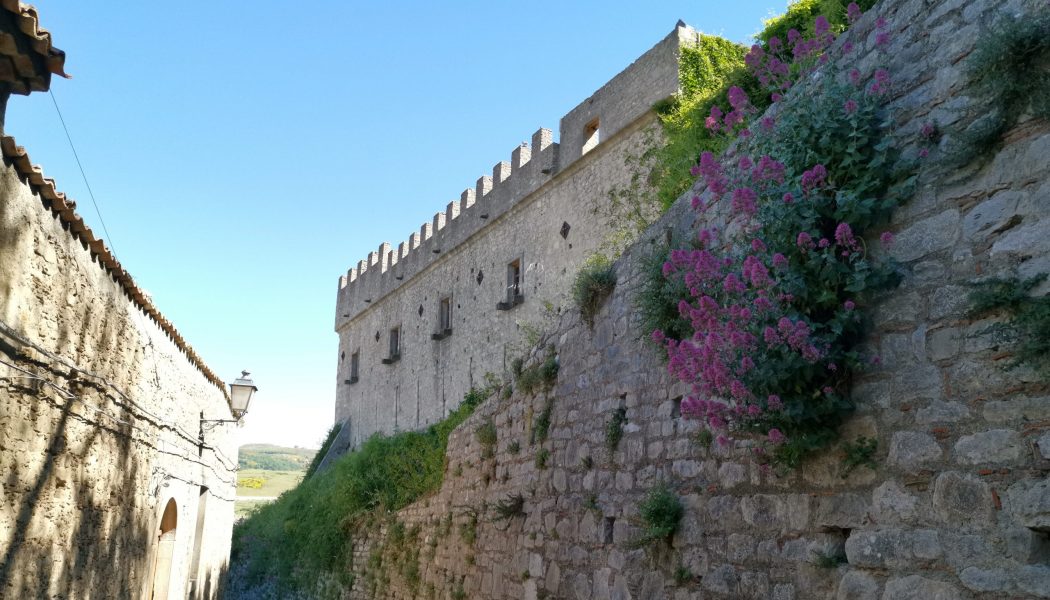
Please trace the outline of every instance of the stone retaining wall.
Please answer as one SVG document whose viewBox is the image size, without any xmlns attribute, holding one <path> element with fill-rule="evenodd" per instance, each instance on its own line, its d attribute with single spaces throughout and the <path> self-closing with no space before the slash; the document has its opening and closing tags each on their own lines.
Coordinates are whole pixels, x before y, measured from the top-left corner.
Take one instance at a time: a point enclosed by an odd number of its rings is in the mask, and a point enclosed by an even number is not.
<svg viewBox="0 0 1050 600">
<path fill-rule="evenodd" d="M 1023 120 L 990 162 L 953 171 L 932 157 L 923 170 L 916 196 L 894 215 L 892 255 L 902 263 L 903 282 L 871 308 L 874 329 L 864 349 L 881 357 L 881 364 L 860 376 L 853 390 L 859 409 L 843 430 L 844 441 L 864 436 L 878 440 L 875 469 L 844 470 L 841 446 L 831 449 L 784 477 L 762 471 L 744 447 L 704 447 L 694 442 L 698 423 L 679 417 L 677 400 L 687 390 L 669 378 L 659 354 L 643 339 L 633 302 L 643 279 L 643 258 L 664 240 L 664 230 L 696 231 L 687 195 L 617 263 L 619 284 L 589 328 L 573 310 L 563 315 L 552 337 L 561 367 L 551 394 L 488 400 L 450 439 L 445 482 L 440 492 L 397 513 L 408 541 L 387 545 L 391 525 L 359 536 L 351 569 L 357 577 L 350 598 L 605 598 L 947 599 L 1050 598 L 1050 389 L 1028 369 L 1005 370 L 1010 348 L 986 329 L 993 321 L 967 318 L 967 283 L 984 274 L 1017 270 L 1024 276 L 1050 271 L 1050 124 Z M 1046 5 L 1036 0 L 883 0 L 848 33 L 862 57 L 874 47 L 874 17 L 886 17 L 893 37 L 888 53 L 896 91 L 890 107 L 903 131 L 917 134 L 922 123 L 935 120 L 948 132 L 957 130 L 969 104 L 962 61 L 996 14 L 1031 12 Z M 685 517 L 669 548 L 639 548 L 638 504 L 659 482 L 668 482 L 685 503 Z M 605 426 L 620 407 L 626 409 L 625 433 L 616 452 L 605 449 Z M 491 418 L 499 440 L 490 459 L 474 432 Z M 493 507 L 519 494 L 524 498 L 523 514 L 500 520 Z M 530 444 L 530 430 L 550 403 L 549 439 Z"/>
</svg>

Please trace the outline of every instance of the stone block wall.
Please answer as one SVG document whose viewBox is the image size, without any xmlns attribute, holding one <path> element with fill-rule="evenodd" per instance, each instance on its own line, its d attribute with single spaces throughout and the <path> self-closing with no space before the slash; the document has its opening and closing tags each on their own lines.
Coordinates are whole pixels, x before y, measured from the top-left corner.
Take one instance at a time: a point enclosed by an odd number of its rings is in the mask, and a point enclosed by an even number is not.
<svg viewBox="0 0 1050 600">
<path fill-rule="evenodd" d="M 143 295 L 99 242 L 87 244 L 92 237 L 67 200 L 60 219 L 53 188 L 14 148 L 13 139 L 3 138 L 4 160 L 0 168 L 0 598 L 150 598 L 154 579 L 165 581 L 170 598 L 216 598 L 229 555 L 238 453 L 229 423 L 205 427 L 203 444 L 200 439 L 200 419 L 231 419 L 225 391 L 168 322 L 145 314 Z M 176 519 L 168 519 L 171 558 L 158 560 L 162 515 L 173 500 Z M 170 565 L 170 576 L 162 577 L 165 563 Z"/>
<path fill-rule="evenodd" d="M 678 401 L 687 390 L 668 376 L 662 360 L 639 327 L 633 299 L 644 279 L 642 262 L 668 231 L 693 232 L 700 225 L 685 196 L 617 264 L 619 283 L 589 328 L 573 310 L 561 316 L 552 334 L 561 367 L 552 393 L 489 400 L 451 436 L 443 489 L 394 515 L 410 540 L 396 548 L 387 543 L 391 525 L 356 534 L 351 598 L 481 598 L 667 599 L 720 598 L 959 599 L 1050 598 L 1050 388 L 1027 369 L 1005 370 L 1011 347 L 986 331 L 990 322 L 967 317 L 967 284 L 980 276 L 1017 268 L 1023 274 L 1046 273 L 1050 235 L 1050 124 L 1024 119 L 990 161 L 954 170 L 933 159 L 923 168 L 916 196 L 893 216 L 893 254 L 901 263 L 903 282 L 872 306 L 873 329 L 866 348 L 883 360 L 856 381 L 857 414 L 844 426 L 843 441 L 863 436 L 877 439 L 876 468 L 845 469 L 840 445 L 782 476 L 760 470 L 745 447 L 706 447 L 696 441 L 697 423 L 679 416 Z M 874 45 L 876 15 L 887 19 L 894 38 L 887 53 L 895 83 L 891 112 L 907 132 L 935 119 L 947 132 L 956 131 L 969 103 L 962 62 L 986 27 L 1003 13 L 1028 14 L 1046 5 L 1036 0 L 883 0 L 847 34 L 863 57 Z M 661 481 L 670 484 L 686 506 L 682 524 L 669 546 L 639 547 L 638 503 Z M 606 448 L 606 425 L 620 408 L 625 410 L 624 436 L 614 452 Z M 491 418 L 498 432 L 491 458 L 474 433 Z M 521 494 L 523 513 L 498 519 L 496 504 Z M 531 430 L 550 405 L 549 439 L 530 443 Z"/>
</svg>

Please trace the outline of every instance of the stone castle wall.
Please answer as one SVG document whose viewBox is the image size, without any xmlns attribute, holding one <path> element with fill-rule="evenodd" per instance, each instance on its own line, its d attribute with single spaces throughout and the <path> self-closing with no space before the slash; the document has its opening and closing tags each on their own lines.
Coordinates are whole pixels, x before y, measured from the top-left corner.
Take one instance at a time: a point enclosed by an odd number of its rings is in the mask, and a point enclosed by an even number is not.
<svg viewBox="0 0 1050 600">
<path fill-rule="evenodd" d="M 354 447 L 375 432 L 417 429 L 444 417 L 487 372 L 502 373 L 522 340 L 524 326 L 542 324 L 553 307 L 564 305 L 571 284 L 582 263 L 614 232 L 629 226 L 612 206 L 609 193 L 629 186 L 631 173 L 624 162 L 651 147 L 659 134 L 652 105 L 678 91 L 678 48 L 696 38 L 696 31 L 682 25 L 561 120 L 560 143 L 554 143 L 552 131 L 542 129 L 512 153 L 511 162 L 501 162 L 485 177 L 395 249 L 385 243 L 340 279 L 335 326 L 340 338 L 337 383 L 336 422 L 349 419 Z M 521 263 L 523 302 L 500 311 L 497 304 L 508 300 L 508 264 L 516 259 Z M 438 310 L 441 298 L 452 298 L 451 335 L 441 336 Z M 390 329 L 400 328 L 400 360 L 385 365 L 382 360 L 389 357 Z M 585 134 L 597 122 L 599 143 L 590 148 Z M 359 368 L 356 380 L 352 379 L 351 362 L 357 352 Z"/>
<path fill-rule="evenodd" d="M 562 314 L 552 332 L 561 370 L 549 396 L 490 399 L 450 437 L 444 487 L 394 516 L 405 528 L 399 548 L 387 544 L 392 525 L 355 537 L 353 598 L 572 598 L 576 599 L 811 598 L 904 600 L 1050 597 L 1050 390 L 1028 370 L 1005 371 L 1010 350 L 967 314 L 967 283 L 982 275 L 1018 267 L 1023 276 L 1047 271 L 1050 262 L 1050 184 L 1047 180 L 1050 125 L 1028 120 L 1013 131 L 991 162 L 955 170 L 931 161 L 923 170 L 916 195 L 894 215 L 892 255 L 902 264 L 903 282 L 870 309 L 874 327 L 865 348 L 883 359 L 855 383 L 858 412 L 845 426 L 842 439 L 875 438 L 877 468 L 844 472 L 841 447 L 833 448 L 783 477 L 761 471 L 746 447 L 704 447 L 694 441 L 698 423 L 680 417 L 677 402 L 686 390 L 667 375 L 664 363 L 639 326 L 633 300 L 644 280 L 642 262 L 670 228 L 684 234 L 698 230 L 697 216 L 682 198 L 617 264 L 619 284 L 589 328 L 574 311 Z M 1030 13 L 1046 5 L 1038 0 L 883 0 L 847 34 L 862 57 L 874 48 L 874 18 L 885 17 L 894 36 L 887 53 L 895 85 L 891 109 L 907 132 L 932 119 L 951 132 L 968 104 L 962 60 L 996 15 Z M 669 482 L 685 503 L 685 516 L 670 549 L 638 549 L 638 504 L 658 482 Z M 626 410 L 624 436 L 615 452 L 605 449 L 605 426 L 620 407 Z M 549 402 L 552 408 L 549 440 L 530 444 L 530 430 Z M 491 418 L 498 432 L 494 455 L 488 458 L 474 432 Z M 524 498 L 523 515 L 497 520 L 494 506 L 519 493 Z M 550 453 L 543 468 L 537 465 L 538 453 Z M 842 554 L 845 563 L 821 561 Z"/>
<path fill-rule="evenodd" d="M 15 148 L 12 138 L 3 138 L 4 160 L 0 168 L 0 559 L 0 598 L 149 598 L 156 567 L 161 517 L 170 500 L 175 502 L 176 514 L 168 598 L 216 598 L 229 554 L 238 450 L 229 424 L 219 424 L 204 431 L 204 445 L 198 443 L 200 419 L 231 419 L 225 392 L 166 320 L 147 315 L 143 306 L 157 312 L 103 247 L 96 241 L 65 200 L 61 219 L 54 190 Z"/>
</svg>

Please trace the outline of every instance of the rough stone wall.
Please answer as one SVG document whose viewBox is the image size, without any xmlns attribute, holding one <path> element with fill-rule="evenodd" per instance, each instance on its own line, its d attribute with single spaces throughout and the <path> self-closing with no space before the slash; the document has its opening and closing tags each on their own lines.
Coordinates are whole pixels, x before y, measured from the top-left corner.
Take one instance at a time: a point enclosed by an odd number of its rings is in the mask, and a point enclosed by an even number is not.
<svg viewBox="0 0 1050 600">
<path fill-rule="evenodd" d="M 417 429 L 446 416 L 472 386 L 479 385 L 486 372 L 502 373 L 523 337 L 523 326 L 541 326 L 553 307 L 564 306 L 571 284 L 582 263 L 609 237 L 632 226 L 610 200 L 610 191 L 629 187 L 631 172 L 624 161 L 641 156 L 660 135 L 650 106 L 678 90 L 677 57 L 679 47 L 697 34 L 690 28 L 681 26 L 561 120 L 561 144 L 552 143 L 551 131 L 541 130 L 533 137 L 533 144 L 515 149 L 510 163 L 501 162 L 470 191 L 396 249 L 385 243 L 342 279 L 338 296 L 336 326 L 340 336 L 336 421 L 349 419 L 354 447 L 375 432 Z M 497 310 L 497 304 L 508 299 L 508 262 L 521 259 L 524 303 L 507 310 Z M 452 297 L 452 335 L 438 341 L 430 338 L 439 331 L 438 303 L 443 297 Z M 583 131 L 598 116 L 601 142 L 582 157 Z M 381 363 L 389 354 L 389 333 L 400 326 L 401 356 L 396 364 Z M 351 357 L 359 352 L 359 379 L 351 384 Z"/>
<path fill-rule="evenodd" d="M 236 445 L 228 423 L 205 431 L 205 445 L 198 446 L 199 419 L 231 419 L 225 396 L 135 302 L 45 206 L 28 181 L 6 159 L 0 169 L 0 499 L 0 598 L 149 598 L 162 513 L 170 499 L 176 503 L 177 515 L 169 591 L 170 598 L 209 598 L 216 597 L 229 553 L 235 491 Z M 199 569 L 191 574 L 194 547 L 200 545 Z M 203 534 L 196 536 L 199 507 L 203 507 Z"/>
<path fill-rule="evenodd" d="M 985 331 L 989 322 L 967 318 L 967 281 L 1018 266 L 1023 275 L 1046 271 L 1050 257 L 1050 185 L 1047 181 L 1050 126 L 1028 120 L 1015 129 L 990 163 L 952 171 L 931 161 L 924 169 L 916 196 L 895 214 L 890 228 L 898 235 L 890 253 L 902 263 L 904 281 L 872 309 L 874 329 L 867 344 L 883 361 L 856 381 L 857 414 L 844 427 L 843 440 L 866 436 L 878 439 L 877 468 L 844 471 L 841 448 L 834 448 L 783 477 L 761 471 L 744 447 L 704 447 L 694 442 L 697 423 L 679 417 L 676 401 L 686 390 L 668 377 L 661 359 L 639 331 L 633 299 L 643 280 L 641 261 L 669 230 L 696 231 L 696 216 L 682 200 L 618 263 L 619 284 L 589 329 L 573 311 L 562 315 L 553 335 L 561 368 L 550 396 L 490 399 L 450 437 L 445 481 L 440 492 L 397 513 L 410 541 L 393 548 L 386 536 L 391 524 L 356 539 L 352 598 L 760 598 L 953 599 L 1050 597 L 1050 404 L 1047 387 L 1026 370 L 1005 371 L 1010 349 Z M 906 131 L 934 118 L 949 132 L 969 102 L 961 62 L 996 14 L 1029 12 L 1046 4 L 1035 0 L 884 0 L 849 33 L 862 56 L 874 46 L 874 17 L 886 17 L 894 36 L 888 55 L 897 88 L 890 108 Z M 685 504 L 685 516 L 670 548 L 638 548 L 638 503 L 659 482 L 670 482 Z M 619 407 L 627 409 L 624 436 L 615 452 L 605 449 L 605 426 Z M 530 429 L 549 401 L 552 407 L 549 440 L 530 445 Z M 493 506 L 516 494 L 524 496 L 524 515 L 497 520 Z M 498 432 L 494 456 L 488 459 L 474 432 L 491 418 Z M 823 566 L 820 558 L 841 555 L 846 563 Z M 550 453 L 543 469 L 535 460 L 541 452 Z"/>
</svg>

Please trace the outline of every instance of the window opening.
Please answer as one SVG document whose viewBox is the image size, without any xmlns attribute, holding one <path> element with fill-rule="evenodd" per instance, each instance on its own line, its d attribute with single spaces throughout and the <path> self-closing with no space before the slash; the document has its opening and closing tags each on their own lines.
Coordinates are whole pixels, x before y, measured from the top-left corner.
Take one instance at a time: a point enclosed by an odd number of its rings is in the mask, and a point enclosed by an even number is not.
<svg viewBox="0 0 1050 600">
<path fill-rule="evenodd" d="M 507 287 L 506 300 L 497 304 L 497 309 L 502 310 L 508 310 L 522 303 L 524 299 L 523 295 L 522 266 L 521 259 L 516 259 L 507 264 Z"/>
<path fill-rule="evenodd" d="M 584 141 L 581 154 L 585 154 L 597 146 L 600 140 L 600 123 L 598 118 L 595 118 L 584 127 Z"/>
<path fill-rule="evenodd" d="M 440 340 L 445 338 L 452 334 L 452 308 L 451 295 L 440 299 L 438 305 L 438 331 L 431 335 L 432 339 Z"/>
<path fill-rule="evenodd" d="M 350 363 L 350 376 L 346 383 L 352 384 L 355 383 L 359 380 L 359 351 L 358 351 L 351 354 Z"/>
<path fill-rule="evenodd" d="M 383 359 L 383 364 L 390 364 L 396 362 L 400 359 L 400 352 L 401 348 L 400 343 L 400 327 L 395 327 L 390 330 L 389 335 L 389 353 L 388 358 Z"/>
</svg>

